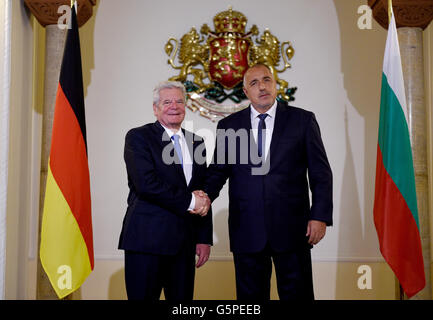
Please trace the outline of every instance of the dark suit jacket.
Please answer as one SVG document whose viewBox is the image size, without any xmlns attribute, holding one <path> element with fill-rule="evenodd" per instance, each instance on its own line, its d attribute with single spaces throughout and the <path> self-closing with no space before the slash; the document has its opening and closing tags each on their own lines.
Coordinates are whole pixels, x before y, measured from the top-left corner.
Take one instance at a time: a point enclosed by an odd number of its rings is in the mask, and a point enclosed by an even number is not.
<svg viewBox="0 0 433 320">
<path fill-rule="evenodd" d="M 229 231 L 231 252 L 240 253 L 260 252 L 267 243 L 277 252 L 286 252 L 307 244 L 306 232 L 308 221 L 312 219 L 322 221 L 332 226 L 332 175 L 320 134 L 320 130 L 313 113 L 278 102 L 272 138 L 267 160 L 269 171 L 264 175 L 251 174 L 256 166 L 251 155 L 257 155 L 257 146 L 252 135 L 248 134 L 248 142 L 239 143 L 239 138 L 233 148 L 228 148 L 228 138 L 218 131 L 230 129 L 236 130 L 247 129 L 250 133 L 251 126 L 250 107 L 229 116 L 219 122 L 217 128 L 217 138 L 213 162 L 209 167 L 205 189 L 212 201 L 217 197 L 227 178 L 229 179 Z M 236 160 L 228 154 L 236 148 Z M 312 193 L 312 202 L 310 207 L 309 187 Z M 244 160 L 247 152 L 247 161 Z M 224 158 L 225 163 L 221 163 Z"/>
<path fill-rule="evenodd" d="M 210 210 L 205 218 L 190 214 L 187 210 L 190 204 L 192 196 L 191 191 L 202 189 L 207 167 L 206 162 L 197 164 L 195 156 L 193 162 L 192 177 L 188 187 L 180 164 L 165 164 L 163 160 L 164 147 L 170 148 L 170 155 L 177 158 L 173 145 L 164 129 L 158 121 L 133 129 L 126 134 L 124 156 L 128 177 L 129 194 L 127 211 L 125 216 L 119 242 L 119 249 L 155 254 L 172 255 L 176 254 L 187 240 L 194 243 L 212 244 L 212 215 Z M 203 138 L 183 130 L 192 159 L 195 152 L 200 146 L 205 160 L 205 151 Z"/>
</svg>

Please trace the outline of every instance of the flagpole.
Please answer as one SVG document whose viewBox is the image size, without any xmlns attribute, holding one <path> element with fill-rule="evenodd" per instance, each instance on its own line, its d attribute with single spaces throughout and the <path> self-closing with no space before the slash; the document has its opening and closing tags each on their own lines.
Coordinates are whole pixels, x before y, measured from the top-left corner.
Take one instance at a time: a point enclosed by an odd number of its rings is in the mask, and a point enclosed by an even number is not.
<svg viewBox="0 0 433 320">
<path fill-rule="evenodd" d="M 392 16 L 393 12 L 392 7 L 392 0 L 388 0 L 388 11 L 389 23 L 390 23 Z"/>
<path fill-rule="evenodd" d="M 73 296 L 74 292 L 71 293 L 60 299 L 61 300 L 73 300 Z M 71 0 L 71 8 L 73 9 L 76 2 L 76 0 Z M 77 6 L 75 6 L 75 10 L 77 14 Z M 77 291 L 79 290 L 81 289 L 77 289 Z"/>
<path fill-rule="evenodd" d="M 78 7 L 77 0 L 71 0 L 71 8 L 74 8 L 74 4 L 75 6 L 75 11 L 78 16 Z"/>
<path fill-rule="evenodd" d="M 405 300 L 408 298 L 405 295 L 404 291 L 400 282 L 396 276 L 394 274 L 395 282 L 395 300 Z"/>
<path fill-rule="evenodd" d="M 394 275 L 395 281 L 395 287 L 396 291 L 395 294 L 396 300 L 404 300 L 404 291 L 400 282 L 398 278 Z M 388 0 L 388 16 L 389 20 L 388 21 L 388 25 L 390 25 L 393 14 L 393 11 L 392 0 Z"/>
</svg>

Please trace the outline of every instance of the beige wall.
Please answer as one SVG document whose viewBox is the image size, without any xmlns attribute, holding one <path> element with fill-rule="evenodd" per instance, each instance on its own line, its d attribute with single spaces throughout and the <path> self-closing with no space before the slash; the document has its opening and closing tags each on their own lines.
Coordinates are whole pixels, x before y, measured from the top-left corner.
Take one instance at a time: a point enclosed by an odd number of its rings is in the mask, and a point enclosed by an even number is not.
<svg viewBox="0 0 433 320">
<path fill-rule="evenodd" d="M 95 270 L 74 297 L 84 299 L 125 299 L 122 253 L 116 249 L 127 194 L 126 177 L 122 158 L 123 138 L 127 129 L 154 120 L 150 105 L 152 88 L 155 82 L 176 74 L 167 64 L 163 46 L 170 36 L 179 38 L 194 25 L 198 30 L 204 22 L 213 28 L 212 17 L 232 4 L 234 9 L 243 12 L 249 19 L 247 28 L 256 23 L 261 33 L 266 26 L 282 41 L 291 40 L 296 51 L 291 70 L 282 75 L 293 86 L 298 86 L 295 104 L 314 111 L 319 121 L 335 178 L 335 226 L 327 230 L 327 238 L 313 250 L 313 267 L 316 299 L 394 299 L 394 275 L 380 256 L 372 219 L 380 82 L 386 33 L 375 21 L 371 30 L 360 30 L 357 26 L 358 6 L 367 2 L 342 0 L 328 1 L 318 0 L 293 2 L 270 0 L 265 5 L 278 10 L 269 11 L 263 5 L 240 0 L 203 3 L 193 0 L 171 3 L 172 11 L 160 14 L 168 2 L 163 1 L 147 6 L 140 0 L 117 1 L 98 1 L 94 16 L 80 31 L 82 47 L 91 178 L 95 247 Z M 14 16 L 17 22 L 13 39 L 16 52 L 12 68 L 16 71 L 13 97 L 16 107 L 11 118 L 11 159 L 8 214 L 8 267 L 7 298 L 35 298 L 38 199 L 33 196 L 39 190 L 37 181 L 39 153 L 32 145 L 40 145 L 41 66 L 31 67 L 32 28 L 24 10 L 14 3 Z M 227 241 L 227 197 L 225 188 L 222 195 L 215 203 L 215 243 L 211 260 L 202 268 L 197 270 L 195 299 L 235 299 L 234 272 Z M 432 108 L 433 34 L 431 25 L 425 33 L 427 107 Z M 360 290 L 357 286 L 360 265 L 369 265 L 372 271 L 372 290 Z M 206 128 L 214 130 L 216 125 L 189 111 L 186 119 L 193 121 L 195 130 Z M 44 34 L 41 28 L 34 27 L 36 62 L 42 59 Z M 277 298 L 274 277 L 271 297 Z M 33 94 L 30 73 L 35 73 Z"/>
<path fill-rule="evenodd" d="M 32 63 L 33 49 L 32 45 L 33 37 L 30 18 L 23 6 L 21 1 L 12 1 L 11 69 L 10 134 L 8 181 L 7 216 L 6 263 L 6 282 L 5 295 L 6 299 L 22 299 L 26 298 L 27 279 L 29 227 L 30 197 L 31 199 L 30 185 L 31 165 L 30 161 L 32 148 L 31 143 L 32 136 L 31 123 L 32 97 Z"/>
</svg>

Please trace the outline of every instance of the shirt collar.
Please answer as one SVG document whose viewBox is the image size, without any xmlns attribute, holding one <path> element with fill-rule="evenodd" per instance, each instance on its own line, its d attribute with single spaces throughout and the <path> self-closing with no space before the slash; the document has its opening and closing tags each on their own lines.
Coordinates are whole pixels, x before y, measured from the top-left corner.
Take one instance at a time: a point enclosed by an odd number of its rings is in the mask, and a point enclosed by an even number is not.
<svg viewBox="0 0 433 320">
<path fill-rule="evenodd" d="M 266 112 L 268 115 L 268 117 L 274 118 L 276 113 L 277 100 L 275 100 L 275 101 L 271 108 Z M 251 113 L 251 117 L 253 120 L 257 118 L 260 113 L 251 105 L 250 104 Z"/>
<path fill-rule="evenodd" d="M 183 139 L 184 136 L 181 128 L 175 133 L 174 131 L 166 127 L 160 123 L 161 125 L 164 129 L 170 138 L 171 139 L 174 134 L 176 134 L 181 138 L 179 139 Z"/>
</svg>

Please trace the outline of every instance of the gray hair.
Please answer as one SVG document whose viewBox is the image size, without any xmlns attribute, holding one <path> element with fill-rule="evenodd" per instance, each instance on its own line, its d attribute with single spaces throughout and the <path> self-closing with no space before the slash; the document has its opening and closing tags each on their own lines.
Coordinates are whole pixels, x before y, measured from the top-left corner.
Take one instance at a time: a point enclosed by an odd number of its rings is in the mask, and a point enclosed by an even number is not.
<svg viewBox="0 0 433 320">
<path fill-rule="evenodd" d="M 184 86 L 181 82 L 177 81 L 163 81 L 156 85 L 153 91 L 153 104 L 157 105 L 159 104 L 160 96 L 160 91 L 164 89 L 171 89 L 176 88 L 182 91 L 183 97 L 184 97 L 184 101 L 186 101 L 186 90 Z"/>
</svg>

